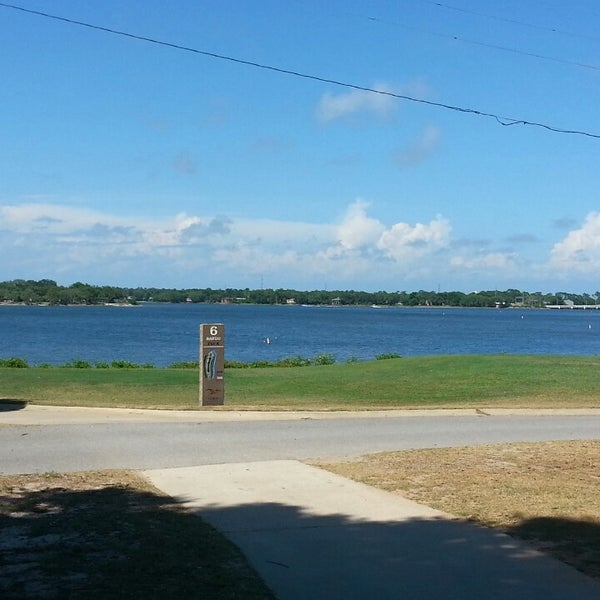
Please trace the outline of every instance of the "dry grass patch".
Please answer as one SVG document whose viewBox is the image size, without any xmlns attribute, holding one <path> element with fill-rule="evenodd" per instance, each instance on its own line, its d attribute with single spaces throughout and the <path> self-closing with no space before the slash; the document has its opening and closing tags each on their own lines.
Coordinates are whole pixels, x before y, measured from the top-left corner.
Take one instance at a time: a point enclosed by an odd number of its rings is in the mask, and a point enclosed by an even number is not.
<svg viewBox="0 0 600 600">
<path fill-rule="evenodd" d="M 272 595 L 236 548 L 209 526 L 153 487 L 135 473 L 124 471 L 93 472 L 0 477 L 0 595 L 3 599 L 62 598 L 94 600 L 119 598 L 148 599 L 212 598 L 217 599 L 271 599 Z"/>
<path fill-rule="evenodd" d="M 600 441 L 519 443 L 462 448 L 433 449 L 376 454 L 341 463 L 317 463 L 321 467 L 361 482 L 399 494 L 416 501 L 530 541 L 540 549 L 548 552 L 590 575 L 600 578 Z"/>
</svg>

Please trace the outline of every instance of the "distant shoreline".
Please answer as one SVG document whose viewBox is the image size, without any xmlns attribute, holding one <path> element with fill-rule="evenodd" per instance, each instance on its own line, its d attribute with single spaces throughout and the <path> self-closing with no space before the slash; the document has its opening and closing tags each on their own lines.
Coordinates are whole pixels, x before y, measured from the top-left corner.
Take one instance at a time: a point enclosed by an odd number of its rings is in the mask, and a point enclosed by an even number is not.
<svg viewBox="0 0 600 600">
<path fill-rule="evenodd" d="M 444 305 L 405 305 L 401 304 L 391 305 L 356 304 L 342 304 L 338 305 L 324 304 L 267 304 L 246 302 L 242 303 L 196 302 L 141 301 L 134 303 L 119 303 L 115 302 L 93 303 L 70 303 L 66 304 L 45 302 L 24 302 L 0 301 L 0 306 L 25 307 L 78 307 L 138 308 L 143 305 L 185 305 L 192 304 L 218 306 L 279 306 L 289 308 L 318 308 L 339 309 L 360 308 L 376 310 L 410 309 L 429 310 L 471 310 L 475 309 L 499 311 L 508 310 L 516 310 L 529 311 L 533 310 L 556 311 L 591 311 L 600 310 L 600 304 L 588 305 L 567 305 L 523 306 L 518 305 L 498 306 L 466 306 Z"/>
<path fill-rule="evenodd" d="M 1 301 L 0 306 L 18 306 L 22 307 L 25 306 L 48 307 L 100 307 L 104 306 L 107 307 L 130 308 L 134 308 L 139 307 L 139 304 L 119 303 L 107 303 L 89 304 L 91 303 L 79 304 L 75 303 L 69 304 L 54 304 L 47 302 L 34 303 L 26 302 L 19 302 Z"/>
</svg>

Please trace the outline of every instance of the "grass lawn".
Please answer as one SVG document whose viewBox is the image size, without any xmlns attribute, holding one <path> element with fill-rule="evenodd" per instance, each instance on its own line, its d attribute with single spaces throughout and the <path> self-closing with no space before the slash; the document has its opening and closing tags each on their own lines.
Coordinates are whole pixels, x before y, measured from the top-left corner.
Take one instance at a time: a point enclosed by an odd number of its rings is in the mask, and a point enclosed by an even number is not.
<svg viewBox="0 0 600 600">
<path fill-rule="evenodd" d="M 320 366 L 279 368 L 226 369 L 226 408 L 346 410 L 385 408 L 531 407 L 600 407 L 600 357 L 583 356 L 455 355 L 450 356 L 416 357 Z M 0 373 L 0 398 L 43 404 L 181 409 L 198 408 L 198 374 L 196 370 L 176 369 L 1 368 Z"/>
</svg>

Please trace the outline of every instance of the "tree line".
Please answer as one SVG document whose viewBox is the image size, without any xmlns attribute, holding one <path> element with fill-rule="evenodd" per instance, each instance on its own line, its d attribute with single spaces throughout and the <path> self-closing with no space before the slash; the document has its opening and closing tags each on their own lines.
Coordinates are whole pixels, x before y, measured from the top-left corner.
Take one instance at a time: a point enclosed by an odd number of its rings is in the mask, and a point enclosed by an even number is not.
<svg viewBox="0 0 600 600">
<path fill-rule="evenodd" d="M 18 279 L 0 283 L 0 303 L 68 305 L 136 304 L 142 302 L 183 303 L 228 303 L 330 305 L 353 306 L 363 305 L 392 306 L 504 307 L 515 306 L 541 308 L 548 305 L 563 305 L 571 302 L 582 305 L 595 305 L 600 299 L 600 291 L 592 295 L 563 292 L 550 293 L 530 292 L 515 289 L 482 291 L 467 293 L 456 291 L 448 292 L 419 290 L 410 292 L 404 291 L 389 292 L 385 291 L 370 292 L 350 290 L 319 290 L 305 291 L 289 289 L 239 289 L 235 288 L 217 289 L 205 288 L 201 289 L 129 288 L 110 286 L 99 286 L 78 282 L 68 286 L 58 285 L 54 280 L 44 279 L 38 281 Z"/>
</svg>

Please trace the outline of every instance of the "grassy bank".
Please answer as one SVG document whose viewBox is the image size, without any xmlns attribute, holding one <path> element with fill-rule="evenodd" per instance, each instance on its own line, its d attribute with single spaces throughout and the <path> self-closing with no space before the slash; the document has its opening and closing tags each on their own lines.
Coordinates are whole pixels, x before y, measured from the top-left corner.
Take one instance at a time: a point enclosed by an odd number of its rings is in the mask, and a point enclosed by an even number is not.
<svg viewBox="0 0 600 600">
<path fill-rule="evenodd" d="M 485 355 L 462 355 L 406 358 L 323 366 L 226 370 L 226 408 L 289 409 L 356 409 L 432 407 L 600 407 L 600 357 Z M 46 404 L 64 405 L 191 409 L 198 407 L 198 372 L 190 369 L 119 369 L 35 368 L 19 369 L 1 368 L 0 373 L 0 399 Z"/>
</svg>

